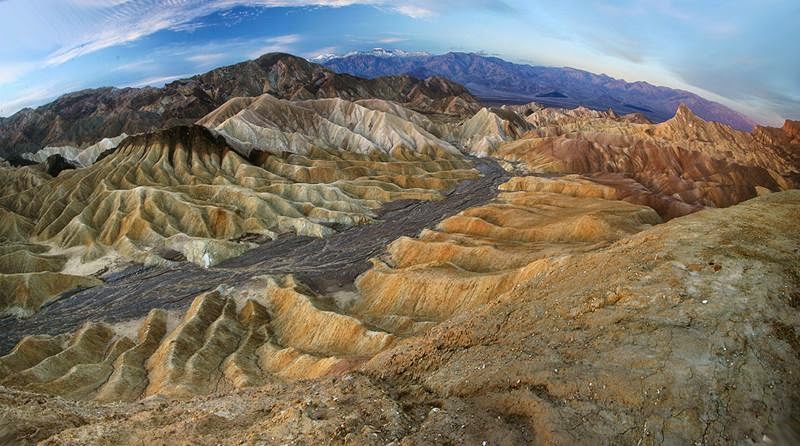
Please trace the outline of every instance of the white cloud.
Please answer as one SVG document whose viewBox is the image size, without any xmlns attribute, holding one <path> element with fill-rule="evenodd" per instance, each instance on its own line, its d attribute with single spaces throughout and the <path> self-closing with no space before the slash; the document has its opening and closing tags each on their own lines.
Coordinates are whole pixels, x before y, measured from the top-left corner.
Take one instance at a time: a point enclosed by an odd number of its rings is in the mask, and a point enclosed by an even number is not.
<svg viewBox="0 0 800 446">
<path fill-rule="evenodd" d="M 429 18 L 435 15 L 435 12 L 431 9 L 421 5 L 411 4 L 406 4 L 391 8 L 398 12 L 413 18 L 422 19 Z"/>
<path fill-rule="evenodd" d="M 63 93 L 59 86 L 53 85 L 40 86 L 33 88 L 22 90 L 15 96 L 9 99 L 4 102 L 0 103 L 0 116 L 8 116 L 24 108 L 37 106 L 48 102 Z"/>
<path fill-rule="evenodd" d="M 0 85 L 11 83 L 17 80 L 22 76 L 34 68 L 35 68 L 35 64 L 31 63 L 12 63 L 8 64 L 0 65 Z"/>
<path fill-rule="evenodd" d="M 66 33 L 59 38 L 59 49 L 50 53 L 44 61 L 45 65 L 58 65 L 78 57 L 106 48 L 131 42 L 163 30 L 183 31 L 190 32 L 204 26 L 198 19 L 239 6 L 262 7 L 342 7 L 356 5 L 366 5 L 378 7 L 417 19 L 431 18 L 455 6 L 480 7 L 498 10 L 509 7 L 501 0 L 469 0 L 457 3 L 453 0 L 408 0 L 402 3 L 390 0 L 180 0 L 69 0 L 64 6 L 70 9 L 68 14 L 58 11 L 49 12 L 54 16 L 43 18 L 43 22 L 61 21 Z"/>
<path fill-rule="evenodd" d="M 132 72 L 146 71 L 158 67 L 154 60 L 150 59 L 143 59 L 145 60 L 136 61 L 120 65 L 114 68 L 113 71 Z"/>
<path fill-rule="evenodd" d="M 124 86 L 125 87 L 139 87 L 150 86 L 159 87 L 176 80 L 190 77 L 193 75 L 188 73 L 181 74 L 168 76 L 151 77 L 135 81 Z"/>
<path fill-rule="evenodd" d="M 274 52 L 291 52 L 293 48 L 293 45 L 301 40 L 301 36 L 294 34 L 289 34 L 265 39 L 264 44 L 256 49 L 249 52 L 247 57 L 255 58 L 267 53 Z"/>
<path fill-rule="evenodd" d="M 217 63 L 227 58 L 227 55 L 223 53 L 201 53 L 186 57 L 186 60 L 200 65 L 208 65 Z"/>
</svg>

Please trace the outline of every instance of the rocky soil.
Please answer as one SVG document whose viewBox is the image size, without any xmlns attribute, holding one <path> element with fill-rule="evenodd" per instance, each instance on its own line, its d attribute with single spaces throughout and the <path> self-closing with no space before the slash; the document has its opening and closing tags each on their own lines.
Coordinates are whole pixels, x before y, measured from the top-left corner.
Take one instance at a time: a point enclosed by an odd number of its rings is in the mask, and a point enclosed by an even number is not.
<svg viewBox="0 0 800 446">
<path fill-rule="evenodd" d="M 289 81 L 272 86 L 282 94 L 261 94 L 219 70 L 191 80 L 192 85 L 225 85 L 239 94 L 194 124 L 98 143 L 83 151 L 45 149 L 32 158 L 78 160 L 75 170 L 47 169 L 45 163 L 23 167 L 0 166 L 0 332 L 0 444 L 635 444 L 798 444 L 800 397 L 800 204 L 797 123 L 746 133 L 700 119 L 684 107 L 669 121 L 653 125 L 639 115 L 617 116 L 614 112 L 545 109 L 535 104 L 482 110 L 465 119 L 417 110 L 458 105 L 459 89 L 436 78 L 407 88 L 401 79 L 379 81 L 372 86 L 403 92 L 403 101 L 328 95 L 323 88 L 347 93 L 350 84 L 332 76 L 313 95 Z M 282 58 L 238 66 L 246 72 L 272 67 L 278 73 L 328 73 Z"/>
<path fill-rule="evenodd" d="M 144 317 L 152 308 L 185 309 L 199 293 L 216 288 L 219 284 L 240 285 L 255 276 L 267 274 L 292 274 L 316 290 L 348 288 L 357 276 L 369 268 L 369 258 L 379 255 L 389 243 L 399 237 L 416 235 L 423 228 L 432 226 L 442 219 L 469 207 L 486 202 L 496 195 L 498 185 L 507 180 L 507 174 L 493 160 L 475 160 L 476 167 L 483 175 L 478 179 L 464 181 L 444 193 L 444 199 L 439 201 L 395 201 L 379 209 L 376 223 L 351 227 L 323 238 L 288 235 L 263 244 L 240 256 L 223 262 L 213 268 L 205 268 L 184 262 L 170 266 L 154 267 L 133 266 L 120 272 L 103 276 L 105 283 L 101 286 L 68 294 L 45 306 L 37 313 L 25 319 L 8 316 L 0 319 L 0 329 L 4 334 L 0 339 L 0 350 L 6 352 L 25 335 L 42 334 L 59 334 L 74 330 L 86 321 L 116 322 Z"/>
<path fill-rule="evenodd" d="M 788 444 L 797 439 L 798 393 L 798 316 L 800 237 L 795 224 L 800 213 L 800 194 L 790 190 L 725 209 L 704 211 L 652 227 L 592 250 L 534 260 L 539 270 L 476 306 L 456 311 L 448 319 L 417 335 L 402 338 L 355 369 L 308 381 L 281 378 L 238 390 L 219 389 L 207 396 L 187 399 L 172 390 L 135 403 L 81 402 L 6 389 L 2 391 L 5 416 L 1 433 L 7 442 L 56 444 L 175 444 L 270 444 L 274 443 L 395 444 Z M 50 392 L 60 392 L 76 383 L 78 369 L 63 364 L 75 354 L 55 354 L 45 367 L 5 376 L 6 386 L 26 380 L 28 390 L 58 368 L 71 371 Z M 187 360 L 183 373 L 153 366 L 176 355 L 154 354 L 158 361 L 146 363 L 160 384 L 172 381 L 202 383 L 206 374 L 189 373 L 203 357 L 204 346 Z M 3 367 L 36 361 L 18 347 L 16 355 L 3 357 Z M 270 333 L 285 337 L 287 326 L 276 326 Z M 273 302 L 268 317 L 282 318 Z M 431 275 L 448 274 L 428 265 Z M 174 330 L 186 330 L 187 319 Z"/>
</svg>

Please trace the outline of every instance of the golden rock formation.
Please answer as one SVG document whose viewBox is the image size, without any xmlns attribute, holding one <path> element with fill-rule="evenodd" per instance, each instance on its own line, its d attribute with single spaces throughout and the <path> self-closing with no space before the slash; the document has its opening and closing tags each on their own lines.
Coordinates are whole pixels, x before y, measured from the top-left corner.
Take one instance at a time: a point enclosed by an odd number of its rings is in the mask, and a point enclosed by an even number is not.
<svg viewBox="0 0 800 446">
<path fill-rule="evenodd" d="M 169 262 L 158 253 L 178 252 L 190 261 L 207 267 L 251 249 L 254 244 L 237 240 L 254 235 L 267 240 L 285 232 L 320 237 L 333 233 L 332 224 L 348 226 L 370 222 L 380 204 L 401 199 L 438 200 L 441 191 L 478 174 L 453 146 L 429 131 L 444 132 L 426 116 L 389 102 L 371 99 L 357 103 L 336 99 L 289 102 L 266 95 L 256 98 L 235 98 L 201 121 L 226 137 L 228 142 L 199 126 L 181 127 L 129 137 L 111 154 L 86 168 L 67 171 L 52 179 L 33 167 L 12 169 L 2 184 L 0 238 L 10 243 L 34 242 L 53 248 L 52 255 L 67 256 L 63 270 L 44 269 L 23 271 L 88 275 L 119 259 L 153 264 Z M 31 280 L 42 283 L 58 277 L 51 273 L 33 277 L 5 279 L 20 289 Z M 17 249 L 20 259 L 10 261 L 31 264 L 32 255 Z M 24 311 L 35 310 L 43 299 L 36 298 Z M 81 286 L 97 283 L 95 279 L 84 279 Z M 65 291 L 48 284 L 42 290 Z M 117 142 L 110 140 L 92 147 L 101 147 Z"/>
<path fill-rule="evenodd" d="M 374 266 L 357 279 L 357 286 L 363 297 L 349 310 L 375 325 L 394 332 L 415 332 L 428 328 L 431 324 L 486 303 L 520 283 L 553 268 L 564 255 L 596 249 L 660 222 L 659 216 L 650 208 L 613 200 L 613 194 L 607 188 L 592 182 L 573 178 L 552 179 L 536 177 L 514 178 L 499 187 L 504 191 L 493 201 L 483 206 L 471 208 L 443 221 L 433 230 L 424 230 L 418 238 L 402 237 L 388 246 L 388 259 L 374 259 Z"/>
<path fill-rule="evenodd" d="M 0 359 L 0 383 L 9 387 L 81 400 L 92 399 L 100 401 L 131 401 L 154 395 L 183 398 L 277 381 L 313 378 L 350 369 L 395 343 L 394 335 L 371 330 L 355 318 L 319 308 L 313 293 L 289 277 L 279 279 L 265 276 L 257 279 L 249 286 L 250 293 L 233 293 L 227 296 L 215 291 L 198 296 L 177 324 L 171 323 L 169 314 L 162 310 L 152 310 L 140 324 L 136 337 L 129 337 L 125 328 L 90 322 L 70 337 L 33 336 L 24 338 L 12 352 Z"/>
<path fill-rule="evenodd" d="M 706 210 L 654 226 L 660 218 L 647 207 L 612 200 L 615 190 L 584 179 L 527 177 L 510 180 L 496 201 L 468 210 L 415 239 L 400 239 L 391 246 L 389 256 L 358 281 L 362 295 L 346 313 L 400 327 L 401 316 L 428 329 L 399 341 L 347 315 L 321 309 L 319 298 L 291 279 L 266 277 L 246 288 L 202 294 L 176 325 L 165 312 L 154 310 L 142 323 L 137 336 L 128 338 L 123 328 L 90 323 L 70 337 L 28 337 L 0 361 L 0 402 L 11 422 L 3 439 L 25 436 L 51 444 L 97 441 L 130 444 L 180 436 L 190 442 L 232 444 L 256 440 L 380 444 L 392 441 L 411 443 L 570 444 L 585 442 L 646 443 L 753 442 L 780 437 L 786 415 L 797 414 L 800 384 L 796 329 L 798 284 L 791 266 L 800 262 L 800 234 L 795 230 L 800 211 L 800 191 L 779 192 L 725 209 Z M 380 282 L 392 282 L 399 291 L 388 300 Z M 82 400 L 78 402 L 43 397 L 41 393 Z M 137 404 L 102 402 L 135 400 L 151 395 Z M 38 400 L 35 418 L 27 401 Z"/>
<path fill-rule="evenodd" d="M 727 126 L 697 118 L 686 106 L 681 106 L 673 119 L 660 124 L 644 124 L 606 112 L 599 112 L 581 108 L 572 110 L 544 109 L 530 113 L 525 120 L 535 127 L 521 138 L 499 145 L 491 154 L 506 161 L 509 167 L 527 172 L 581 174 L 616 188 L 618 197 L 653 207 L 666 219 L 693 212 L 704 207 L 726 207 L 754 197 L 763 192 L 784 190 L 795 187 L 800 168 L 795 155 L 783 145 L 770 143 L 766 137 L 734 130 Z"/>
</svg>

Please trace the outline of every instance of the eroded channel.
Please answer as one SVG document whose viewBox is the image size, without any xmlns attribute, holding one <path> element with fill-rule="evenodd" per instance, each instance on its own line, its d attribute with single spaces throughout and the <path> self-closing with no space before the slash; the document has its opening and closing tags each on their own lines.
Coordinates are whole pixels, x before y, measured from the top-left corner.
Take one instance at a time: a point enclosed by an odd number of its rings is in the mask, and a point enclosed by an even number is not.
<svg viewBox="0 0 800 446">
<path fill-rule="evenodd" d="M 477 179 L 464 181 L 444 193 L 444 199 L 436 202 L 403 200 L 389 203 L 379 210 L 375 223 L 351 227 L 326 238 L 285 235 L 207 270 L 186 261 L 174 267 L 151 267 L 133 266 L 105 278 L 105 284 L 89 289 L 65 294 L 44 307 L 30 318 L 21 319 L 11 316 L 0 318 L 0 355 L 7 353 L 23 336 L 35 334 L 55 335 L 72 331 L 88 321 L 119 322 L 143 317 L 153 308 L 172 310 L 186 309 L 197 295 L 221 285 L 240 285 L 255 276 L 270 274 L 291 274 L 318 292 L 333 288 L 350 286 L 357 276 L 370 268 L 369 259 L 381 254 L 389 243 L 399 237 L 417 235 L 422 229 L 432 227 L 442 220 L 465 209 L 488 202 L 497 195 L 499 185 L 508 180 L 509 174 L 493 159 L 474 159 L 475 166 L 483 175 Z"/>
</svg>

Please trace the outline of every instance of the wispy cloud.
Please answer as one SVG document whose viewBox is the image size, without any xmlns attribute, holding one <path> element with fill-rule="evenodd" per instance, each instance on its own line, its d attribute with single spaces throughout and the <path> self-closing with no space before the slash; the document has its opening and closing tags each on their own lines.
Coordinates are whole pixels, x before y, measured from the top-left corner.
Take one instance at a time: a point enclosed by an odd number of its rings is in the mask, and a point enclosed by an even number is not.
<svg viewBox="0 0 800 446">
<path fill-rule="evenodd" d="M 382 38 L 377 40 L 376 42 L 379 43 L 384 44 L 388 44 L 399 43 L 408 41 L 408 39 L 407 38 L 397 37 L 385 37 L 387 38 Z"/>
<path fill-rule="evenodd" d="M 414 4 L 406 4 L 404 5 L 400 5 L 393 8 L 398 12 L 413 18 L 429 18 L 435 15 L 435 11 L 430 8 L 422 5 Z"/>
<path fill-rule="evenodd" d="M 267 53 L 274 52 L 289 52 L 293 50 L 293 45 L 301 40 L 301 36 L 297 34 L 290 34 L 266 39 L 265 38 L 264 45 L 256 48 L 252 50 L 248 53 L 248 57 L 255 58 Z"/>
<path fill-rule="evenodd" d="M 506 13 L 512 9 L 504 0 L 409 0 L 402 2 L 390 0 L 186 0 L 182 1 L 166 0 L 69 0 L 65 4 L 69 10 L 70 24 L 64 28 L 71 30 L 64 36 L 59 48 L 45 58 L 44 65 L 59 65 L 75 58 L 107 48 L 131 42 L 163 30 L 182 31 L 194 31 L 205 26 L 199 19 L 240 6 L 268 8 L 281 7 L 330 7 L 335 8 L 357 5 L 373 6 L 418 19 L 428 19 L 455 8 L 477 8 Z M 64 20 L 61 16 L 52 20 Z"/>
<path fill-rule="evenodd" d="M 200 53 L 202 54 L 197 54 L 186 57 L 187 61 L 200 65 L 206 65 L 215 64 L 227 58 L 227 55 L 223 53 Z"/>
<path fill-rule="evenodd" d="M 118 66 L 113 69 L 114 71 L 127 72 L 136 72 L 149 70 L 157 67 L 156 62 L 152 59 L 144 59 L 141 60 L 123 64 Z"/>
<path fill-rule="evenodd" d="M 183 73 L 185 74 L 180 74 L 168 76 L 151 77 L 138 80 L 123 86 L 126 87 L 139 87 L 150 86 L 159 87 L 176 80 L 190 77 L 193 75 L 190 73 Z"/>
<path fill-rule="evenodd" d="M 13 63 L 0 65 L 0 85 L 8 84 L 15 81 L 29 71 L 35 68 L 35 64 L 26 62 L 21 63 Z"/>
</svg>

